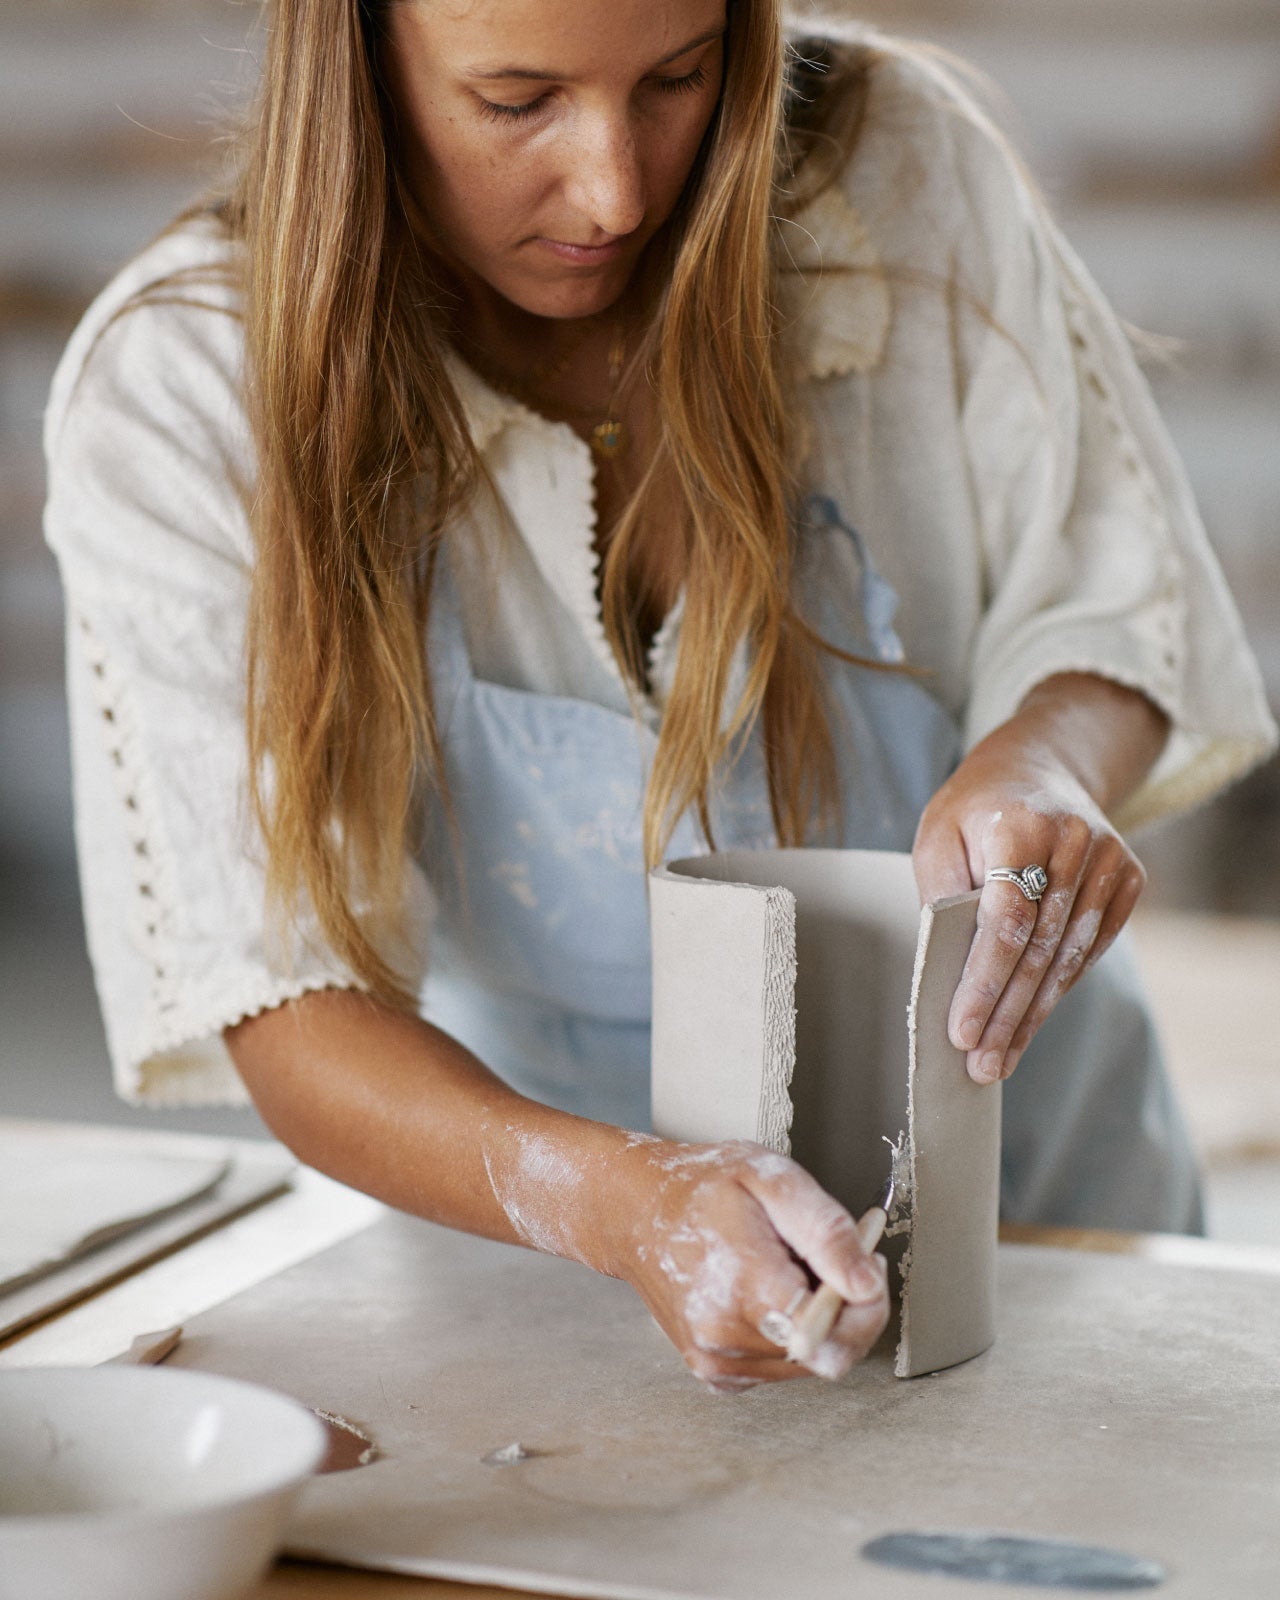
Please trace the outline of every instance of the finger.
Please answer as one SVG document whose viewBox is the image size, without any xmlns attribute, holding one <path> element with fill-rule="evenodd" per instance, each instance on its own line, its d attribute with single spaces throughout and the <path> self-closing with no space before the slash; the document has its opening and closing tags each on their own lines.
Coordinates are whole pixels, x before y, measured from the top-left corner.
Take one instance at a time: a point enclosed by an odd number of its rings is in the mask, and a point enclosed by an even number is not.
<svg viewBox="0 0 1280 1600">
<path fill-rule="evenodd" d="M 1093 832 L 1085 818 L 1070 816 L 1055 823 L 1053 843 L 1048 848 L 997 842 L 989 848 L 1008 852 L 1003 860 L 1041 861 L 1050 884 L 1040 902 L 1030 902 L 1016 885 L 999 879 L 985 882 L 978 908 L 977 932 L 949 1014 L 949 1035 L 956 1048 L 990 1054 L 982 1039 L 1016 969 L 1026 960 L 1026 976 L 1019 992 L 1009 998 L 1015 1025 L 1030 1002 L 1057 947 L 1094 846 Z M 980 1055 L 971 1061 L 971 1074 L 978 1077 L 983 1068 Z M 1000 864 L 990 854 L 986 862 Z M 994 1081 L 990 1075 L 978 1081 Z"/>
<path fill-rule="evenodd" d="M 844 1306 L 832 1330 L 807 1361 L 799 1363 L 784 1359 L 779 1355 L 754 1355 L 734 1349 L 708 1349 L 696 1346 L 685 1356 L 690 1368 L 707 1385 L 729 1392 L 764 1382 L 777 1382 L 800 1376 L 816 1375 L 830 1381 L 840 1379 L 872 1350 L 883 1333 L 891 1314 L 887 1288 L 887 1263 L 877 1257 L 886 1291 L 881 1302 Z"/>
<path fill-rule="evenodd" d="M 987 1083 L 996 1081 L 1004 1074 L 1005 1056 L 1018 1029 L 1040 990 L 1046 976 L 1056 959 L 1078 897 L 1078 889 L 1075 882 L 1047 889 L 1039 905 L 1031 935 L 988 1019 L 978 1043 L 970 1053 L 968 1063 L 970 1074 L 976 1081 Z M 1007 885 L 1016 894 L 1020 893 L 1015 886 Z"/>
<path fill-rule="evenodd" d="M 786 1382 L 815 1376 L 809 1370 L 780 1358 L 734 1359 L 695 1349 L 689 1351 L 685 1357 L 689 1370 L 705 1387 L 718 1394 L 740 1393 L 767 1384 Z"/>
<path fill-rule="evenodd" d="M 810 1369 L 819 1376 L 833 1381 L 845 1376 L 852 1367 L 867 1356 L 878 1342 L 888 1324 L 890 1308 L 887 1292 L 887 1264 L 884 1264 L 886 1295 L 882 1305 L 847 1306 L 842 1312 L 828 1340 L 820 1346 L 808 1364 Z"/>
<path fill-rule="evenodd" d="M 850 1304 L 878 1303 L 886 1293 L 883 1274 L 873 1256 L 864 1251 L 853 1216 L 800 1168 L 789 1163 L 789 1170 L 776 1176 L 764 1176 L 747 1165 L 738 1179 L 759 1204 L 780 1240 L 807 1264 L 820 1280 L 833 1286 Z"/>
<path fill-rule="evenodd" d="M 736 1185 L 728 1192 L 736 1197 L 733 1214 L 716 1226 L 720 1238 L 689 1268 L 682 1292 L 679 1316 L 686 1333 L 676 1343 L 720 1360 L 781 1359 L 778 1344 L 767 1332 L 770 1314 L 785 1316 L 809 1298 L 808 1279 L 778 1235 L 759 1201 Z"/>
<path fill-rule="evenodd" d="M 1086 962 L 1086 970 L 1103 955 L 1123 929 L 1135 909 L 1147 883 L 1147 871 L 1137 858 L 1128 851 L 1120 873 L 1120 882 L 1112 899 L 1107 907 L 1093 948 Z"/>
<path fill-rule="evenodd" d="M 1084 883 L 1056 954 L 1011 1041 L 1010 1056 L 1019 1056 L 1062 998 L 1110 946 L 1134 909 L 1145 883 L 1145 870 L 1130 856 L 1118 867 L 1103 861 Z M 1006 1075 L 1017 1062 L 1006 1059 Z"/>
<path fill-rule="evenodd" d="M 846 1304 L 835 1289 L 823 1282 L 814 1292 L 791 1319 L 790 1336 L 787 1343 L 787 1354 L 790 1359 L 808 1363 L 813 1354 L 830 1336 Z M 886 1211 L 874 1206 L 857 1221 L 858 1240 L 863 1251 L 869 1254 L 874 1251 L 882 1236 L 887 1222 Z"/>
<path fill-rule="evenodd" d="M 978 904 L 976 933 L 951 1006 L 948 1022 L 949 1035 L 954 1047 L 972 1052 L 980 1043 L 992 1014 L 1034 934 L 1039 913 L 1036 904 L 1026 899 L 1015 885 L 994 880 L 985 884 Z"/>
<path fill-rule="evenodd" d="M 965 893 L 971 888 L 973 883 L 968 855 L 963 837 L 957 828 L 932 826 L 927 811 L 916 836 L 912 854 L 913 868 L 922 905 L 940 899 Z"/>
</svg>

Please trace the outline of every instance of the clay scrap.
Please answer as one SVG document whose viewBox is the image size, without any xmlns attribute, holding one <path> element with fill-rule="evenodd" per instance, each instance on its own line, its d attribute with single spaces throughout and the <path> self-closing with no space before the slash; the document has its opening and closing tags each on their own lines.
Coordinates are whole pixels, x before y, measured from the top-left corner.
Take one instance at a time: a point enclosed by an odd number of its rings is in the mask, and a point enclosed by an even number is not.
<svg viewBox="0 0 1280 1600">
<path fill-rule="evenodd" d="M 13 1122 L 0 1129 L 0 1213 L 7 1221 L 0 1239 L 0 1295 L 15 1290 L 126 1234 L 212 1192 L 232 1167 L 225 1153 L 124 1149 L 95 1137 L 93 1129 L 84 1132 Z"/>
<path fill-rule="evenodd" d="M 283 1147 L 260 1140 L 215 1141 L 203 1136 L 155 1133 L 151 1131 L 0 1119 L 0 1338 L 6 1337 L 153 1261 L 185 1241 L 222 1224 L 287 1188 L 297 1163 Z"/>
<path fill-rule="evenodd" d="M 747 1138 L 794 1157 L 852 1212 L 864 1211 L 884 1184 L 901 1133 L 911 1199 L 902 1254 L 902 1316 L 896 1370 L 902 1378 L 939 1370 L 980 1354 L 994 1339 L 1000 1120 L 1000 1089 L 974 1085 L 946 1033 L 947 1012 L 974 932 L 978 892 L 919 908 L 909 855 L 884 852 L 783 850 L 717 853 L 670 863 L 651 875 L 653 962 L 653 1125 L 660 1134 L 692 1140 Z"/>
</svg>

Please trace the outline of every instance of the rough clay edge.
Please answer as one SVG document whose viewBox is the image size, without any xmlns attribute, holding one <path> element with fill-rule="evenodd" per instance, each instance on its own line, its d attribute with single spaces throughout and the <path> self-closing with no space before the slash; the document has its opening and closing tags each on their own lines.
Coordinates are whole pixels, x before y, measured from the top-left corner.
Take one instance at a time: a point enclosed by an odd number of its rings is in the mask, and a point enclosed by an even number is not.
<svg viewBox="0 0 1280 1600">
<path fill-rule="evenodd" d="M 906 1143 L 911 1201 L 908 1217 L 907 1240 L 900 1262 L 901 1285 L 901 1313 L 898 1343 L 895 1356 L 895 1375 L 899 1378 L 910 1377 L 909 1349 L 910 1341 L 910 1276 L 917 1212 L 915 1201 L 918 1191 L 915 1131 L 915 1083 L 918 1055 L 918 1008 L 926 956 L 934 919 L 934 907 L 927 904 L 922 910 L 907 1018 L 908 1046 L 908 1097 Z"/>
<path fill-rule="evenodd" d="M 763 967 L 763 1052 L 760 1108 L 757 1127 L 757 1140 L 769 1149 L 783 1155 L 790 1154 L 790 1133 L 795 1109 L 790 1093 L 796 1062 L 796 896 L 781 886 L 764 890 L 765 916 Z"/>
</svg>

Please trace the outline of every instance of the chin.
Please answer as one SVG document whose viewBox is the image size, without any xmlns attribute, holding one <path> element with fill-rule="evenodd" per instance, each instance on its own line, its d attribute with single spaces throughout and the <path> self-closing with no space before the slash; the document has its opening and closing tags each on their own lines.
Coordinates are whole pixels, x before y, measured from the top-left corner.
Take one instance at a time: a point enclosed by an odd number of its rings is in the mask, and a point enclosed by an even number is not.
<svg viewBox="0 0 1280 1600">
<path fill-rule="evenodd" d="M 626 286 L 622 283 L 592 287 L 584 285 L 574 286 L 571 291 L 533 294 L 515 302 L 532 315 L 552 320 L 572 320 L 596 316 L 606 311 L 617 302 Z"/>
<path fill-rule="evenodd" d="M 511 283 L 500 290 L 511 301 L 529 314 L 549 319 L 568 320 L 598 315 L 613 306 L 626 290 L 634 263 L 619 263 L 607 270 L 589 273 L 584 272 L 550 281 Z"/>
</svg>

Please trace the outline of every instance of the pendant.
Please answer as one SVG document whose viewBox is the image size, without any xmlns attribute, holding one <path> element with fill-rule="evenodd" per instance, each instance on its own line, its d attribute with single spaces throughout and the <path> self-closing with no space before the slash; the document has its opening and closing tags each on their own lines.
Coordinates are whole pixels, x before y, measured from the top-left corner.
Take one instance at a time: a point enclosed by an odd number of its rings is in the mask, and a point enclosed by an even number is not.
<svg viewBox="0 0 1280 1600">
<path fill-rule="evenodd" d="M 609 419 L 595 426 L 592 433 L 592 449 L 600 458 L 611 459 L 618 455 L 624 445 L 625 437 L 623 424 L 615 419 Z"/>
</svg>

